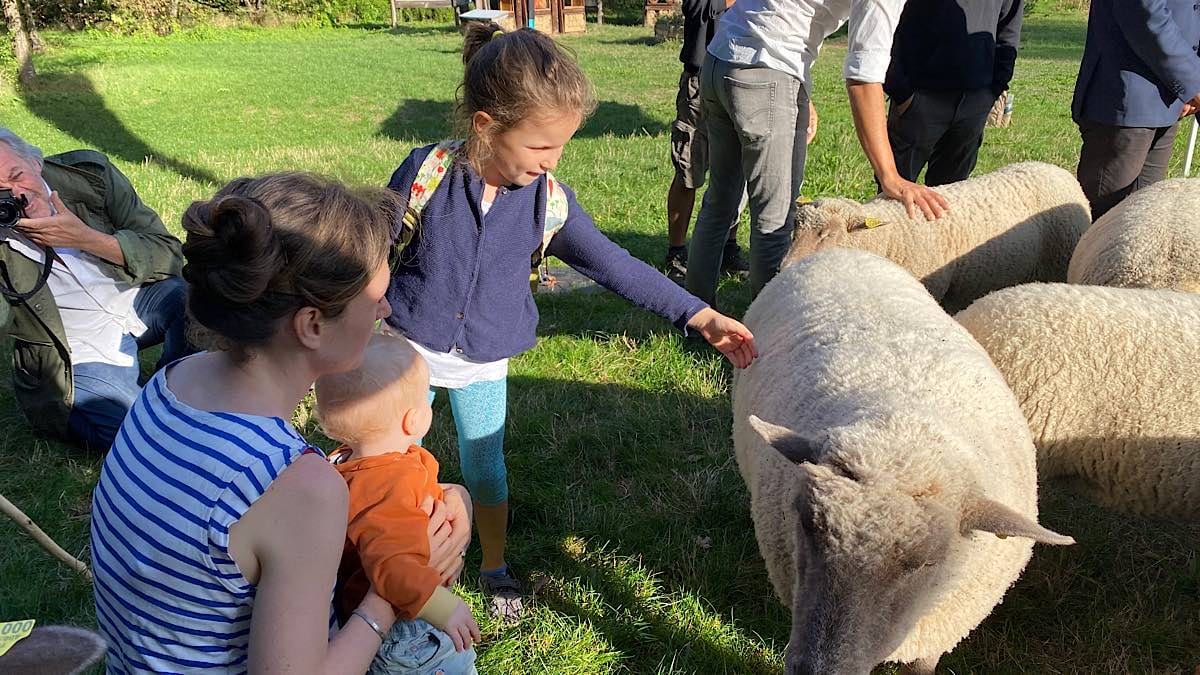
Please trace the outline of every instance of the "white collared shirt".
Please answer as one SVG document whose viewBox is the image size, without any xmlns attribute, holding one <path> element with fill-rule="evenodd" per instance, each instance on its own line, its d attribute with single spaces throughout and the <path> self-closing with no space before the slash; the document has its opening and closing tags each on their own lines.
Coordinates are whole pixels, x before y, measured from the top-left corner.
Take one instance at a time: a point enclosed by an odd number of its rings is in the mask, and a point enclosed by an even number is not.
<svg viewBox="0 0 1200 675">
<path fill-rule="evenodd" d="M 147 329 L 132 307 L 139 287 L 120 281 L 106 273 L 109 266 L 90 254 L 77 249 L 55 248 L 56 253 L 47 282 L 60 314 L 73 364 L 94 362 L 126 367 L 134 364 L 136 353 L 131 354 L 120 351 L 122 339 L 126 334 L 139 335 Z M 0 229 L 0 240 L 7 241 L 15 251 L 41 264 L 44 258 L 43 250 L 16 230 Z"/>
<path fill-rule="evenodd" d="M 843 79 L 877 83 L 883 83 L 888 68 L 893 37 L 905 0 L 738 0 L 722 17 L 707 50 L 715 57 L 736 65 L 769 67 L 801 79 L 811 91 L 810 70 L 824 39 L 849 19 L 848 50 L 843 69 Z"/>
</svg>

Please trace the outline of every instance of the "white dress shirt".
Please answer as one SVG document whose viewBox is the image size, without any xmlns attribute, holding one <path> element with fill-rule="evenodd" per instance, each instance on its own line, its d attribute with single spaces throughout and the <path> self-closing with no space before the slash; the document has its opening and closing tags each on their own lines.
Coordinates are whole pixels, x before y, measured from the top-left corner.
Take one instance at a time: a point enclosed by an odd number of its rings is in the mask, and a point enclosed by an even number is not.
<svg viewBox="0 0 1200 675">
<path fill-rule="evenodd" d="M 824 39 L 849 19 L 848 50 L 843 70 L 843 79 L 882 84 L 886 75 L 894 34 L 905 0 L 738 0 L 722 16 L 708 48 L 709 53 L 719 59 L 735 65 L 768 67 L 798 77 L 811 90 L 810 70 Z"/>
</svg>

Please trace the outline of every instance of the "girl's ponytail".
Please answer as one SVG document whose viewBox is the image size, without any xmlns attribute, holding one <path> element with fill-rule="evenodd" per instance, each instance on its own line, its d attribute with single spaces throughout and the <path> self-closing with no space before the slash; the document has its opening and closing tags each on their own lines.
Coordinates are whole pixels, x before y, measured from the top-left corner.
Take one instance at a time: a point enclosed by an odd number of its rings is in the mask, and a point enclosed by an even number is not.
<svg viewBox="0 0 1200 675">
<path fill-rule="evenodd" d="M 505 31 L 497 24 L 491 21 L 474 21 L 469 23 L 466 33 L 463 50 L 463 64 L 469 64 L 473 57 L 486 45 L 491 41 L 504 35 Z"/>
</svg>

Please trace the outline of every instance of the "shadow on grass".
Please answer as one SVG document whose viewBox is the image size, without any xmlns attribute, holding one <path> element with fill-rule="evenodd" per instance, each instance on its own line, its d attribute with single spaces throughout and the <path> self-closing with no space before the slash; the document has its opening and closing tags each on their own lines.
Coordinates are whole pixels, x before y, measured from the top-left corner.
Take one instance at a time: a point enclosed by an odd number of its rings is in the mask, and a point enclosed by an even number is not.
<svg viewBox="0 0 1200 675">
<path fill-rule="evenodd" d="M 223 183 L 222 179 L 205 169 L 176 158 L 160 153 L 134 133 L 109 109 L 102 96 L 87 76 L 76 73 L 48 73 L 41 76 L 33 87 L 22 92 L 28 110 L 57 128 L 107 155 L 132 163 L 148 162 L 173 172 L 183 178 L 214 185 Z"/>
<path fill-rule="evenodd" d="M 653 35 L 647 36 L 642 36 L 622 39 L 602 40 L 598 41 L 602 44 L 636 46 L 655 46 L 664 42 Z"/>
<path fill-rule="evenodd" d="M 514 508 L 509 557 L 521 571 L 550 579 L 540 598 L 551 610 L 587 624 L 622 653 L 631 672 L 653 672 L 667 662 L 682 672 L 775 672 L 774 662 L 788 638 L 788 614 L 775 600 L 753 535 L 746 492 L 731 457 L 728 399 L 693 395 L 670 381 L 686 378 L 686 366 L 673 362 L 664 381 L 653 379 L 654 363 L 632 362 L 626 368 L 646 370 L 651 381 L 638 385 L 586 383 L 572 380 L 570 353 L 539 356 L 561 363 L 561 378 L 511 376 L 507 451 Z M 1080 545 L 1060 548 L 1038 547 L 1026 572 L 988 619 L 943 661 L 954 672 L 1191 672 L 1200 659 L 1200 526 L 1155 521 L 1104 510 L 1053 483 L 1043 486 L 1041 521 L 1055 530 L 1073 534 Z M 448 407 L 439 399 L 430 448 L 454 448 Z M 454 452 L 436 451 L 449 480 L 458 480 Z"/>
<path fill-rule="evenodd" d="M 453 129 L 454 102 L 450 101 L 423 99 L 406 99 L 380 126 L 376 135 L 395 140 L 423 139 L 436 140 L 450 137 Z M 575 136 L 585 138 L 599 137 L 608 134 L 625 137 L 662 134 L 667 128 L 666 124 L 646 114 L 639 106 L 608 101 L 599 102 L 597 110 L 585 123 Z"/>
<path fill-rule="evenodd" d="M 394 35 L 403 36 L 444 35 L 459 33 L 459 30 L 451 22 L 446 24 L 420 23 L 413 25 L 408 25 L 401 23 L 394 28 L 386 24 L 380 24 L 377 26 Z"/>
</svg>

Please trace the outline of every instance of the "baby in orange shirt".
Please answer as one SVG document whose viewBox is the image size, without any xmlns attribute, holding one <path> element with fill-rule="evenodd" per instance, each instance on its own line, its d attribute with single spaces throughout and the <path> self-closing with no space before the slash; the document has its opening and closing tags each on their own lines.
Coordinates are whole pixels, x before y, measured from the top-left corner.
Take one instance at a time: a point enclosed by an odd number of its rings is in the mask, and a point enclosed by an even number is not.
<svg viewBox="0 0 1200 675">
<path fill-rule="evenodd" d="M 441 671 L 449 675 L 476 673 L 473 643 L 480 640 L 480 631 L 466 603 L 442 584 L 440 574 L 431 566 L 427 528 L 430 516 L 421 508 L 426 498 L 441 499 L 444 491 L 460 491 L 465 504 L 470 504 L 465 487 L 438 483 L 438 463 L 426 449 L 414 444 L 429 430 L 433 415 L 428 399 L 429 373 L 423 358 L 401 337 L 376 333 L 370 340 L 362 365 L 354 371 L 321 377 L 316 381 L 317 415 L 327 436 L 345 444 L 329 456 L 350 490 L 346 546 L 339 572 L 335 603 L 341 621 L 346 621 L 369 587 L 394 606 L 398 618 L 377 654 L 368 673 L 427 673 Z"/>
</svg>

